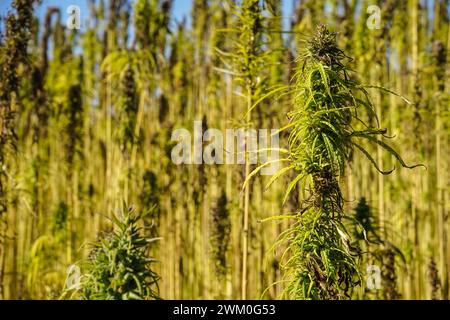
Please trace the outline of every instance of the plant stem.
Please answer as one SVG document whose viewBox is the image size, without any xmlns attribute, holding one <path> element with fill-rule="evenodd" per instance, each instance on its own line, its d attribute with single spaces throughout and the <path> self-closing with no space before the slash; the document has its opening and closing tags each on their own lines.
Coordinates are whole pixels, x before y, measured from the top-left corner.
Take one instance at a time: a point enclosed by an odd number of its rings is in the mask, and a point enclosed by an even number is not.
<svg viewBox="0 0 450 320">
<path fill-rule="evenodd" d="M 242 291 L 241 295 L 243 300 L 245 300 L 247 296 L 247 270 L 248 250 L 249 216 L 250 187 L 248 185 L 245 189 L 244 200 L 244 205 L 243 228 L 243 245 L 242 268 Z M 245 171 L 246 178 L 250 173 L 250 161 L 248 156 L 250 141 L 249 142 L 250 137 L 247 136 L 246 146 L 247 150 L 246 154 Z M 250 85 L 247 85 L 247 110 L 250 110 L 252 103 L 252 90 Z M 250 121 L 250 112 L 247 112 L 246 120 L 248 124 Z"/>
</svg>

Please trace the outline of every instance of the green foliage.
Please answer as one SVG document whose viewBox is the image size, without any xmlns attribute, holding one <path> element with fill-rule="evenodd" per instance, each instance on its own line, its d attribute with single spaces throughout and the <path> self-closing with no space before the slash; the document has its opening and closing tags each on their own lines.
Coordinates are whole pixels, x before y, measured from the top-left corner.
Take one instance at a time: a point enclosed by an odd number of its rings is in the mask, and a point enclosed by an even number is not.
<svg viewBox="0 0 450 320">
<path fill-rule="evenodd" d="M 134 212 L 132 208 L 130 208 L 113 219 L 115 230 L 97 243 L 91 253 L 87 266 L 87 272 L 83 277 L 81 285 L 81 297 L 90 300 L 100 300 L 159 299 L 159 293 L 158 284 L 159 276 L 148 267 L 157 261 L 147 256 L 149 247 L 157 238 L 148 238 L 142 235 L 142 229 L 138 225 L 142 216 Z"/>
<path fill-rule="evenodd" d="M 63 241 L 65 234 L 61 233 L 53 235 L 40 235 L 31 245 L 26 262 L 24 289 L 24 296 L 28 298 L 50 299 L 54 299 L 62 289 L 62 274 L 58 267 L 58 262 L 61 261 L 61 257 L 60 253 L 63 246 Z"/>
<path fill-rule="evenodd" d="M 283 257 L 287 260 L 282 263 L 288 283 L 286 293 L 290 298 L 313 299 L 337 299 L 348 298 L 351 288 L 357 284 L 359 275 L 357 259 L 361 253 L 361 249 L 352 247 L 352 241 L 342 222 L 343 214 L 343 198 L 338 181 L 339 177 L 343 176 L 347 165 L 352 159 L 355 147 L 362 152 L 381 173 L 388 174 L 394 170 L 382 171 L 368 151 L 361 146 L 357 140 L 365 140 L 373 143 L 388 151 L 405 167 L 412 168 L 417 166 L 408 166 L 392 147 L 376 137 L 385 136 L 386 130 L 371 126 L 369 122 L 361 120 L 361 115 L 365 113 L 368 119 L 378 120 L 368 93 L 365 88 L 349 76 L 350 70 L 344 65 L 345 53 L 338 47 L 335 34 L 328 31 L 324 25 L 319 25 L 315 35 L 308 41 L 306 51 L 301 55 L 302 63 L 295 76 L 295 83 L 291 91 L 294 97 L 294 109 L 288 113 L 290 124 L 283 129 L 291 128 L 288 141 L 290 165 L 280 170 L 282 175 L 289 171 L 285 168 L 295 169 L 297 176 L 288 186 L 285 196 L 285 201 L 289 194 L 299 183 L 308 194 L 298 214 L 294 217 L 296 221 L 290 229 L 281 235 L 280 243 L 287 243 L 287 248 Z M 388 89 L 379 88 L 389 93 Z"/>
<path fill-rule="evenodd" d="M 79 260 L 85 262 L 91 248 L 82 244 L 98 241 L 87 262 L 81 281 L 96 288 L 64 292 L 63 298 L 111 298 L 115 299 L 164 297 L 177 299 L 257 297 L 268 285 L 267 298 L 279 297 L 308 299 L 449 298 L 448 227 L 449 84 L 448 77 L 449 1 L 381 1 L 381 30 L 368 28 L 370 0 L 296 0 L 290 13 L 285 10 L 286 0 L 192 0 L 189 24 L 186 17 L 180 19 L 171 8 L 180 4 L 172 0 L 88 0 L 89 18 L 83 10 L 81 30 L 67 28 L 64 7 L 48 6 L 47 1 L 13 0 L 9 9 L 2 12 L 0 34 L 0 299 L 51 299 L 63 289 L 65 276 Z M 178 128 L 191 128 L 192 122 L 203 119 L 203 130 L 216 127 L 222 131 L 237 125 L 242 128 L 280 128 L 281 158 L 262 165 L 175 166 L 171 160 L 171 134 Z M 109 236 L 101 237 L 110 224 L 97 212 L 110 212 L 124 201 L 136 204 L 145 219 L 136 222 L 138 237 L 130 236 L 118 226 Z M 381 267 L 382 291 L 363 288 L 368 265 Z M 397 170 L 391 176 L 377 175 L 371 166 L 386 175 L 407 165 L 396 151 L 427 163 L 428 171 Z M 148 236 L 165 235 L 164 246 L 140 248 L 139 239 Z M 340 35 L 338 39 L 323 27 L 308 41 L 300 40 L 319 23 L 326 22 Z M 271 177 L 257 176 L 261 168 L 278 161 L 283 167 Z M 147 258 L 156 256 L 164 262 L 163 267 L 147 264 L 156 273 L 140 271 Z M 123 262 L 129 253 L 117 255 L 132 240 L 134 256 Z M 281 234 L 268 264 L 262 264 L 267 251 Z M 32 7 L 37 2 L 46 13 L 42 21 Z M 384 86 L 409 95 L 411 102 Z M 392 141 L 384 127 L 399 135 Z M 158 292 L 156 281 L 159 275 L 164 279 Z M 354 211 L 349 212 L 356 198 L 360 200 Z M 431 260 L 427 275 L 425 262 Z M 125 214 L 117 219 L 124 223 Z"/>
<path fill-rule="evenodd" d="M 370 243 L 377 243 L 377 244 L 382 242 L 381 237 L 382 230 L 381 229 L 381 225 L 377 218 L 373 213 L 367 202 L 365 197 L 361 197 L 357 205 L 354 210 L 352 218 L 349 223 L 352 225 L 354 239 L 358 241 L 366 241 L 366 240 Z"/>
<path fill-rule="evenodd" d="M 217 68 L 215 69 L 235 76 L 235 79 L 242 89 L 242 95 L 248 99 L 258 98 L 261 90 L 263 81 L 262 76 L 263 69 L 266 64 L 266 56 L 263 50 L 263 44 L 262 40 L 264 28 L 263 22 L 264 20 L 262 9 L 258 0 L 244 0 L 239 6 L 236 4 L 230 4 L 236 18 L 235 27 L 218 31 L 229 32 L 233 35 L 232 48 L 232 52 L 224 52 L 218 48 L 216 49 L 226 65 L 230 65 L 232 70 L 228 70 Z"/>
<path fill-rule="evenodd" d="M 349 299 L 349 290 L 360 282 L 357 266 L 354 259 L 358 254 L 355 248 L 350 246 L 350 239 L 343 225 L 336 219 L 330 218 L 330 213 L 312 208 L 300 215 L 291 227 L 280 235 L 277 245 L 286 245 L 287 249 L 283 252 L 281 266 L 285 270 L 284 279 L 287 283 L 284 294 L 290 299 Z"/>
<path fill-rule="evenodd" d="M 33 7 L 35 0 L 16 0 L 12 2 L 12 6 L 15 10 L 15 14 L 10 11 L 7 17 L 5 25 L 6 33 L 0 47 L 0 67 L 1 71 L 0 76 L 0 219 L 7 210 L 6 187 L 8 174 L 5 170 L 6 166 L 6 150 L 15 150 L 17 137 L 14 123 L 16 98 L 19 94 L 19 68 L 22 63 L 28 64 L 27 55 L 28 42 L 31 36 L 30 30 L 32 25 L 33 15 Z"/>
<path fill-rule="evenodd" d="M 58 295 L 62 288 L 62 284 L 61 280 L 63 276 L 60 266 L 62 258 L 61 253 L 68 236 L 67 227 L 67 220 L 69 213 L 69 208 L 65 202 L 60 202 L 56 207 L 52 215 L 52 219 L 48 234 L 44 234 L 37 237 L 31 245 L 26 262 L 24 294 L 27 298 L 37 297 L 42 298 L 54 298 Z"/>
<path fill-rule="evenodd" d="M 397 270 L 399 266 L 404 266 L 405 260 L 404 256 L 401 250 L 386 239 L 393 237 L 393 233 L 388 224 L 381 222 L 373 210 L 369 205 L 363 196 L 359 201 L 352 215 L 348 217 L 349 223 L 353 231 L 354 246 L 363 248 L 364 253 L 361 258 L 360 265 L 361 269 L 365 269 L 366 266 L 374 264 L 381 267 L 381 277 L 382 293 L 384 298 L 390 300 L 399 299 L 401 296 L 398 291 L 397 286 Z M 371 293 L 364 287 L 364 297 L 370 297 Z"/>
</svg>

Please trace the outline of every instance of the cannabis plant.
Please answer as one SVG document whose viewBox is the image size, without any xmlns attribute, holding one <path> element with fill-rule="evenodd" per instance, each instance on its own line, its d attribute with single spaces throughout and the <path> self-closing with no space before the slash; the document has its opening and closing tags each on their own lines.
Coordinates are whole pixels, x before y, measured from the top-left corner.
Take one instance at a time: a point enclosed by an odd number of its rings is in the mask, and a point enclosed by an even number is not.
<svg viewBox="0 0 450 320">
<path fill-rule="evenodd" d="M 231 4 L 237 18 L 235 27 L 232 31 L 237 34 L 237 38 L 234 43 L 234 53 L 224 53 L 218 49 L 219 53 L 230 60 L 234 70 L 225 72 L 235 75 L 235 79 L 241 88 L 241 96 L 245 99 L 246 105 L 245 120 L 245 127 L 251 127 L 251 107 L 259 95 L 262 88 L 261 73 L 265 65 L 265 61 L 262 46 L 263 45 L 262 38 L 264 15 L 259 0 L 243 0 L 239 7 L 237 4 Z M 249 229 L 251 225 L 250 206 L 250 202 L 251 192 L 250 187 L 246 187 L 244 193 L 244 203 L 242 233 L 242 278 L 241 285 L 242 299 L 246 299 L 247 293 L 247 281 L 249 245 Z M 245 176 L 249 176 L 251 168 L 248 158 L 245 165 Z M 259 116 L 259 123 L 261 123 L 261 116 Z"/>
<path fill-rule="evenodd" d="M 20 65 L 28 65 L 27 53 L 28 43 L 31 37 L 31 33 L 33 17 L 33 6 L 36 0 L 13 0 L 11 6 L 15 9 L 15 13 L 9 12 L 5 20 L 5 36 L 1 38 L 0 53 L 0 159 L 0 262 L 0 298 L 3 297 L 4 274 L 5 260 L 6 256 L 4 246 L 4 240 L 6 232 L 6 214 L 8 211 L 8 185 L 11 174 L 8 170 L 8 151 L 16 151 L 17 143 L 17 138 L 14 121 L 17 107 L 20 103 L 18 98 L 20 86 Z"/>
<path fill-rule="evenodd" d="M 360 241 L 366 241 L 370 243 L 374 243 L 378 244 L 382 242 L 380 234 L 382 232 L 380 223 L 377 218 L 373 213 L 365 197 L 361 197 L 355 209 L 350 221 L 353 231 L 353 236 L 355 240 Z"/>
<path fill-rule="evenodd" d="M 122 94 L 120 116 L 120 122 L 122 125 L 120 129 L 120 146 L 122 151 L 127 158 L 130 155 L 132 147 L 136 141 L 135 132 L 137 110 L 138 108 L 138 101 L 136 91 L 135 77 L 133 69 L 127 67 L 124 71 L 123 77 L 121 80 L 121 88 Z"/>
<path fill-rule="evenodd" d="M 434 300 L 438 300 L 439 298 L 439 293 L 441 289 L 441 281 L 439 277 L 439 272 L 436 263 L 433 258 L 430 258 L 428 265 L 428 278 L 431 289 L 431 299 Z"/>
<path fill-rule="evenodd" d="M 148 238 L 143 235 L 143 229 L 138 226 L 140 220 L 142 215 L 135 213 L 131 207 L 120 215 L 113 217 L 115 230 L 96 244 L 90 255 L 87 265 L 87 272 L 83 277 L 81 284 L 81 292 L 82 298 L 92 300 L 159 299 L 159 294 L 158 283 L 159 277 L 149 266 L 157 261 L 147 256 L 150 244 L 158 239 L 154 238 Z"/>
<path fill-rule="evenodd" d="M 300 57 L 301 62 L 296 73 L 293 86 L 289 88 L 294 97 L 293 108 L 288 115 L 290 123 L 280 130 L 291 129 L 288 141 L 287 157 L 279 162 L 287 162 L 288 166 L 283 168 L 270 180 L 269 184 L 285 173 L 292 170 L 296 171 L 296 177 L 289 183 L 285 196 L 285 201 L 293 189 L 300 185 L 306 194 L 305 198 L 294 218 L 292 226 L 282 234 L 278 244 L 286 245 L 281 266 L 285 272 L 286 289 L 285 293 L 289 298 L 310 299 L 339 299 L 348 298 L 351 288 L 360 283 L 360 274 L 357 261 L 362 250 L 352 245 L 351 237 L 343 223 L 344 211 L 344 200 L 338 178 L 343 176 L 347 165 L 351 160 L 355 150 L 361 151 L 381 174 L 390 174 L 393 170 L 383 171 L 362 144 L 364 140 L 375 144 L 390 152 L 404 167 L 413 168 L 407 166 L 395 150 L 378 137 L 385 136 L 386 130 L 371 125 L 371 119 L 378 120 L 366 87 L 351 78 L 350 71 L 345 65 L 345 60 L 349 59 L 337 45 L 336 34 L 330 32 L 324 25 L 319 25 L 316 33 L 307 43 L 306 49 Z M 251 175 L 260 170 L 261 165 Z M 383 88 L 378 88 L 385 91 L 391 92 Z M 368 115 L 363 118 L 363 112 Z"/>
<path fill-rule="evenodd" d="M 359 267 L 364 271 L 368 265 L 374 265 L 381 266 L 381 276 L 382 292 L 374 292 L 377 296 L 381 293 L 385 299 L 391 300 L 401 298 L 397 288 L 397 267 L 405 264 L 405 257 L 400 249 L 386 239 L 392 237 L 392 231 L 388 226 L 386 222 L 383 223 L 374 212 L 363 196 L 358 203 L 352 215 L 348 216 L 349 224 L 352 229 L 353 240 L 355 241 L 354 246 L 360 247 L 364 253 L 360 262 Z M 365 298 L 369 297 L 372 293 L 365 289 L 363 293 Z"/>
<path fill-rule="evenodd" d="M 231 223 L 229 213 L 227 206 L 228 199 L 227 201 L 226 193 L 222 191 L 220 196 L 217 200 L 212 212 L 211 223 L 213 232 L 211 238 L 211 242 L 212 254 L 216 273 L 218 277 L 223 277 L 227 271 L 227 259 L 226 259 L 229 246 L 231 227 Z"/>
<path fill-rule="evenodd" d="M 67 266 L 87 257 L 91 248 L 80 244 L 93 242 L 108 223 L 97 212 L 110 213 L 123 199 L 137 204 L 139 213 L 154 207 L 140 224 L 147 236 L 165 235 L 164 248 L 151 248 L 151 255 L 164 261 L 164 268 L 149 264 L 162 278 L 159 295 L 173 299 L 195 299 L 256 297 L 268 287 L 267 298 L 276 298 L 284 291 L 289 298 L 393 298 L 416 299 L 449 297 L 449 158 L 450 152 L 449 1 L 391 0 L 377 1 L 382 13 L 380 29 L 375 28 L 377 17 L 370 0 L 303 0 L 286 7 L 284 0 L 193 0 L 189 18 L 179 16 L 185 1 L 161 0 L 89 0 L 82 13 L 83 27 L 77 31 L 68 27 L 66 8 L 61 1 L 10 0 L 1 2 L 0 15 L 0 299 L 45 299 L 62 290 Z M 281 128 L 280 172 L 272 178 L 260 176 L 241 191 L 243 176 L 252 172 L 258 165 L 174 165 L 171 158 L 173 130 L 191 127 L 192 122 L 204 118 L 202 134 L 191 136 L 194 147 L 207 128 L 225 131 L 235 125 L 243 129 Z M 386 178 L 371 168 L 371 161 L 386 174 L 396 161 L 385 142 L 393 143 L 404 153 L 413 155 L 429 165 L 429 172 L 400 170 Z M 355 285 L 371 264 L 381 268 L 381 290 L 370 290 Z M 338 48 L 326 32 L 309 42 L 303 41 L 319 21 L 326 21 L 339 32 Z M 362 86 L 361 82 L 390 86 L 412 98 L 415 103 L 407 105 L 386 91 Z M 399 135 L 393 140 L 386 140 L 384 130 L 377 124 L 377 115 L 381 124 Z M 275 254 L 263 262 L 268 250 L 284 230 Z M 286 219 L 272 223 L 256 223 L 277 213 Z M 388 241 L 394 242 L 407 257 L 407 268 L 403 268 L 401 256 Z M 202 152 L 208 145 L 223 153 L 215 142 L 202 139 Z M 264 193 L 264 182 L 273 183 L 270 192 Z M 40 4 L 38 17 L 33 14 L 33 4 Z M 346 212 L 358 202 L 364 195 L 355 212 Z M 275 93 L 279 99 L 265 99 Z"/>
<path fill-rule="evenodd" d="M 398 290 L 397 285 L 396 259 L 397 253 L 396 248 L 387 245 L 385 249 L 381 253 L 382 266 L 381 271 L 381 276 L 384 298 L 384 299 L 389 300 L 397 300 L 401 298 L 401 296 Z"/>
</svg>

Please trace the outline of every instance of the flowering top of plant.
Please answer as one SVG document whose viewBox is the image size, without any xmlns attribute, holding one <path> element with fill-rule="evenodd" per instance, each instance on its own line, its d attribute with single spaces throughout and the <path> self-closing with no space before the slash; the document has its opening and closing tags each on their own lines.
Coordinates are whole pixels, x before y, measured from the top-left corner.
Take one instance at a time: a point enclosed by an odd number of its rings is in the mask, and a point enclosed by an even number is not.
<svg viewBox="0 0 450 320">
<path fill-rule="evenodd" d="M 317 29 L 316 34 L 311 37 L 307 42 L 307 55 L 321 63 L 328 66 L 332 68 L 337 67 L 343 68 L 341 61 L 346 58 L 350 58 L 337 46 L 336 36 L 337 34 L 328 30 L 325 25 L 319 25 Z"/>
<path fill-rule="evenodd" d="M 88 271 L 81 283 L 82 297 L 91 300 L 104 300 L 159 299 L 158 293 L 159 291 L 157 283 L 159 277 L 154 271 L 149 268 L 150 264 L 155 262 L 156 260 L 147 257 L 148 248 L 150 244 L 159 239 L 155 238 L 148 238 L 142 235 L 142 228 L 137 225 L 143 215 L 134 213 L 132 208 L 123 212 L 121 216 L 113 217 L 115 229 L 111 234 L 97 243 L 92 251 L 91 256 L 88 262 Z"/>
</svg>

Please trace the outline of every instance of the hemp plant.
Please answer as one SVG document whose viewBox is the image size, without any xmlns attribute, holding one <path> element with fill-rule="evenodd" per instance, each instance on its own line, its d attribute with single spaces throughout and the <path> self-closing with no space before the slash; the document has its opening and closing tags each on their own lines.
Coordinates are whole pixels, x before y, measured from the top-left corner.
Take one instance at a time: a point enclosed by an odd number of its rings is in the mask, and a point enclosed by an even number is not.
<svg viewBox="0 0 450 320">
<path fill-rule="evenodd" d="M 386 137 L 386 130 L 372 125 L 373 121 L 379 122 L 368 92 L 365 88 L 376 88 L 386 92 L 394 93 L 383 87 L 365 86 L 350 77 L 350 71 L 343 62 L 349 58 L 337 45 L 336 34 L 331 32 L 323 25 L 319 25 L 315 34 L 307 43 L 306 49 L 300 57 L 301 62 L 294 77 L 293 87 L 285 87 L 293 96 L 293 108 L 288 114 L 289 124 L 279 131 L 291 129 L 288 140 L 288 149 L 283 151 L 287 156 L 279 161 L 289 164 L 277 172 L 268 183 L 269 185 L 282 175 L 292 170 L 296 172 L 295 177 L 288 185 L 285 195 L 285 200 L 295 187 L 300 186 L 305 196 L 296 214 L 276 217 L 294 219 L 293 224 L 281 234 L 276 244 L 285 248 L 281 258 L 281 267 L 284 271 L 285 295 L 290 298 L 299 299 L 344 299 L 350 297 L 351 289 L 360 283 L 361 278 L 357 260 L 361 255 L 361 249 L 352 245 L 354 243 L 344 224 L 344 199 L 339 180 L 344 175 L 346 166 L 351 160 L 355 150 L 361 151 L 381 174 L 390 174 L 395 169 L 383 171 L 363 145 L 364 140 L 382 148 L 395 157 L 403 167 L 412 168 L 417 166 L 408 166 L 394 149 L 382 140 L 379 136 Z M 252 171 L 250 177 L 260 170 L 261 166 Z M 263 97 L 282 90 L 276 89 Z M 364 120 L 363 113 L 366 113 L 369 120 Z"/>
<path fill-rule="evenodd" d="M 397 277 L 396 272 L 397 266 L 403 266 L 405 262 L 405 258 L 402 251 L 396 246 L 386 239 L 392 238 L 393 232 L 387 223 L 380 220 L 378 216 L 366 201 L 365 197 L 361 197 L 351 216 L 346 216 L 349 220 L 348 224 L 352 230 L 352 239 L 356 242 L 354 245 L 362 249 L 364 255 L 360 261 L 359 265 L 361 269 L 369 265 L 381 265 L 381 275 L 382 291 L 371 292 L 370 290 L 363 290 L 363 297 L 366 298 L 373 296 L 377 297 L 381 294 L 384 299 L 393 300 L 401 297 L 397 289 Z"/>
<path fill-rule="evenodd" d="M 87 272 L 82 278 L 80 285 L 81 297 L 90 300 L 119 300 L 142 299 L 159 299 L 159 291 L 158 284 L 159 276 L 149 266 L 157 261 L 147 256 L 149 246 L 159 238 L 149 238 L 142 235 L 142 228 L 137 225 L 143 216 L 134 212 L 132 207 L 113 218 L 115 229 L 112 233 L 95 244 L 87 264 Z"/>
<path fill-rule="evenodd" d="M 251 116 L 252 106 L 259 96 L 263 86 L 263 81 L 261 78 L 261 74 L 266 64 L 262 38 L 264 27 L 264 17 L 262 8 L 259 0 L 244 0 L 238 5 L 229 1 L 230 6 L 235 13 L 236 21 L 235 27 L 221 31 L 231 32 L 238 35 L 233 42 L 233 52 L 224 52 L 217 48 L 215 49 L 223 58 L 226 65 L 230 65 L 233 70 L 227 70 L 216 68 L 216 70 L 233 75 L 236 82 L 240 87 L 241 91 L 239 95 L 245 99 L 246 107 L 246 112 L 243 119 L 246 127 L 252 127 L 252 120 Z M 249 237 L 251 222 L 250 208 L 251 196 L 251 187 L 244 183 L 244 201 L 242 231 L 242 268 L 241 295 L 242 299 L 246 299 L 247 295 L 249 242 Z M 246 160 L 245 167 L 245 176 L 249 176 L 251 172 L 250 161 Z"/>
<path fill-rule="evenodd" d="M 18 138 L 15 128 L 15 120 L 17 111 L 20 105 L 19 93 L 22 85 L 20 80 L 22 75 L 19 67 L 28 65 L 28 57 L 27 55 L 28 43 L 31 37 L 31 33 L 33 17 L 33 7 L 36 1 L 34 0 L 15 0 L 11 2 L 15 12 L 9 12 L 5 19 L 5 35 L 1 37 L 0 42 L 0 151 L 0 298 L 3 298 L 4 290 L 4 284 L 5 266 L 4 262 L 6 257 L 4 246 L 4 240 L 6 233 L 6 228 L 7 224 L 6 217 L 8 211 L 10 187 L 9 187 L 11 174 L 8 168 L 11 163 L 8 163 L 9 153 L 14 155 L 17 150 L 17 142 Z"/>
</svg>

